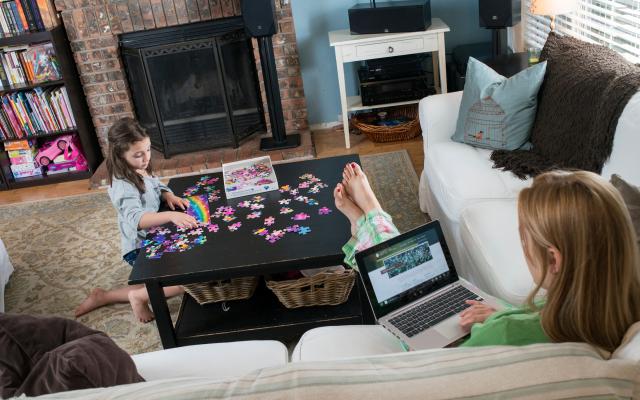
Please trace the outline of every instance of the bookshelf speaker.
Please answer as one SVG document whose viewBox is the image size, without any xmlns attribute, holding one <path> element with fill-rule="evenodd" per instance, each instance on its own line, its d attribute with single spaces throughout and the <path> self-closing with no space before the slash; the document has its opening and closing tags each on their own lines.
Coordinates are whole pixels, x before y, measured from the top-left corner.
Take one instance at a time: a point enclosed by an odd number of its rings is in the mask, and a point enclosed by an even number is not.
<svg viewBox="0 0 640 400">
<path fill-rule="evenodd" d="M 247 32 L 253 37 L 270 36 L 277 32 L 274 0 L 242 0 L 242 15 Z"/>
<path fill-rule="evenodd" d="M 480 26 L 487 28 L 504 28 L 513 26 L 519 23 L 521 19 L 521 0 L 479 0 L 479 12 Z"/>
</svg>

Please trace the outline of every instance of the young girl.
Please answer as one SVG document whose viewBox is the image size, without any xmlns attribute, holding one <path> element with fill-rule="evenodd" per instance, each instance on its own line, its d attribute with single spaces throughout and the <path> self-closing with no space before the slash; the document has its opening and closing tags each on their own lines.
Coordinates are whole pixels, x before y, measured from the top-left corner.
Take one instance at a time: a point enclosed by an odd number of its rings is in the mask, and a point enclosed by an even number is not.
<svg viewBox="0 0 640 400">
<path fill-rule="evenodd" d="M 471 331 L 471 336 L 462 346 L 503 345 L 523 345 L 548 342 L 584 342 L 611 352 L 618 347 L 627 329 L 640 318 L 640 257 L 629 213 L 620 195 L 615 188 L 598 175 L 583 171 L 570 172 L 555 171 L 543 174 L 535 178 L 531 187 L 521 191 L 518 199 L 519 229 L 526 260 L 536 286 L 530 295 L 525 307 L 498 311 L 480 302 L 468 301 L 470 307 L 460 314 L 460 324 Z M 398 234 L 389 216 L 382 211 L 360 167 L 351 163 L 344 170 L 342 184 L 338 184 L 334 192 L 336 206 L 351 220 L 353 237 L 344 247 L 346 263 L 355 267 L 354 253 Z M 546 290 L 544 298 L 534 304 L 534 298 L 542 288 Z"/>
<path fill-rule="evenodd" d="M 123 259 L 132 266 L 138 254 L 140 242 L 145 239 L 146 229 L 171 222 L 178 226 L 197 227 L 195 218 L 179 211 L 171 211 L 157 212 L 163 200 L 171 210 L 184 209 L 189 204 L 186 200 L 175 196 L 171 190 L 152 175 L 152 169 L 150 157 L 150 139 L 145 130 L 132 118 L 123 118 L 115 123 L 108 132 L 109 151 L 106 163 L 109 176 L 110 187 L 108 191 L 111 200 L 118 213 L 118 224 L 121 236 L 121 249 Z M 144 285 L 132 285 L 107 291 L 97 288 L 87 297 L 75 311 L 76 318 L 104 305 L 129 301 L 135 316 L 142 322 L 150 322 L 154 317 L 148 305 L 149 297 Z M 167 297 L 175 296 L 184 292 L 180 286 L 165 287 L 164 292 Z"/>
</svg>

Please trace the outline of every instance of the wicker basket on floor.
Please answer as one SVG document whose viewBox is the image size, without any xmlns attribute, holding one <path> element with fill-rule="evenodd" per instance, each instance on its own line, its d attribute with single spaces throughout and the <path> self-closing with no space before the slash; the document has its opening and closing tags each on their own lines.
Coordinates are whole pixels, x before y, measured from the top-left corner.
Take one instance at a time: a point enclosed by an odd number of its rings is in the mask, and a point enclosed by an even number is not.
<svg viewBox="0 0 640 400">
<path fill-rule="evenodd" d="M 246 299 L 250 298 L 253 294 L 258 283 L 258 277 L 242 277 L 223 280 L 216 280 L 207 282 L 184 285 L 185 291 L 188 293 L 201 305 L 217 302 Z"/>
<path fill-rule="evenodd" d="M 351 118 L 350 123 L 369 138 L 372 142 L 387 142 L 407 140 L 417 137 L 421 134 L 421 129 L 418 116 L 418 104 L 413 105 L 393 107 L 388 110 L 387 118 L 389 120 L 400 117 L 407 117 L 410 121 L 393 126 L 380 126 L 371 124 L 363 118 L 356 114 Z"/>
<path fill-rule="evenodd" d="M 348 298 L 355 281 L 355 271 L 351 269 L 346 270 L 337 272 L 322 272 L 310 277 L 305 277 L 297 279 L 281 281 L 270 280 L 269 277 L 265 277 L 267 287 L 274 292 L 282 304 L 289 309 L 309 306 L 328 305 L 337 305 L 345 302 Z"/>
</svg>

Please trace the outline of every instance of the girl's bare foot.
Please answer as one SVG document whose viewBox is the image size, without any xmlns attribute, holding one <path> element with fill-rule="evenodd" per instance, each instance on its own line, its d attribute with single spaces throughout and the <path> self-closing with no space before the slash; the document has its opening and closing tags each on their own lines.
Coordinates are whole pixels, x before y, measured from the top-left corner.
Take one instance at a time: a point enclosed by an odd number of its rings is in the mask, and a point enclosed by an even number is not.
<svg viewBox="0 0 640 400">
<path fill-rule="evenodd" d="M 348 163 L 343 171 L 343 184 L 347 192 L 355 204 L 366 214 L 373 210 L 377 209 L 382 210 L 381 206 L 373 192 L 366 176 L 358 164 L 354 163 Z"/>
<path fill-rule="evenodd" d="M 139 293 L 139 290 L 133 290 L 128 293 L 129 300 L 134 314 L 137 319 L 141 322 L 146 323 L 151 321 L 154 319 L 154 315 L 151 310 L 150 310 L 146 299 L 146 295 L 142 293 Z"/>
<path fill-rule="evenodd" d="M 356 223 L 359 218 L 363 215 L 363 211 L 355 204 L 349 198 L 345 192 L 343 185 L 339 182 L 334 190 L 334 199 L 336 207 L 348 218 L 351 224 L 351 232 L 352 236 L 356 237 Z"/>
<path fill-rule="evenodd" d="M 95 288 L 89 295 L 75 310 L 75 316 L 76 318 L 107 304 L 105 296 L 105 290 L 99 288 Z"/>
</svg>

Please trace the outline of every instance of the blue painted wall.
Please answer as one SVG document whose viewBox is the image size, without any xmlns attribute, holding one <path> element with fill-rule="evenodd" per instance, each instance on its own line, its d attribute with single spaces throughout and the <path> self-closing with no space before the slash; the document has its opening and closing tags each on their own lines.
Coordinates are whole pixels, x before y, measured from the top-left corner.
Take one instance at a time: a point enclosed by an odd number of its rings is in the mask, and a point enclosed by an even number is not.
<svg viewBox="0 0 640 400">
<path fill-rule="evenodd" d="M 337 73 L 334 50 L 329 46 L 328 31 L 348 28 L 347 9 L 359 1 L 355 0 L 291 0 L 305 93 L 307 101 L 309 124 L 336 121 L 340 112 Z M 448 54 L 456 45 L 491 41 L 491 35 L 489 31 L 479 27 L 478 16 L 478 0 L 431 0 L 432 15 L 443 20 L 451 28 L 451 32 L 444 34 Z M 356 63 L 351 63 L 346 70 L 347 92 L 349 96 L 357 93 Z"/>
</svg>

